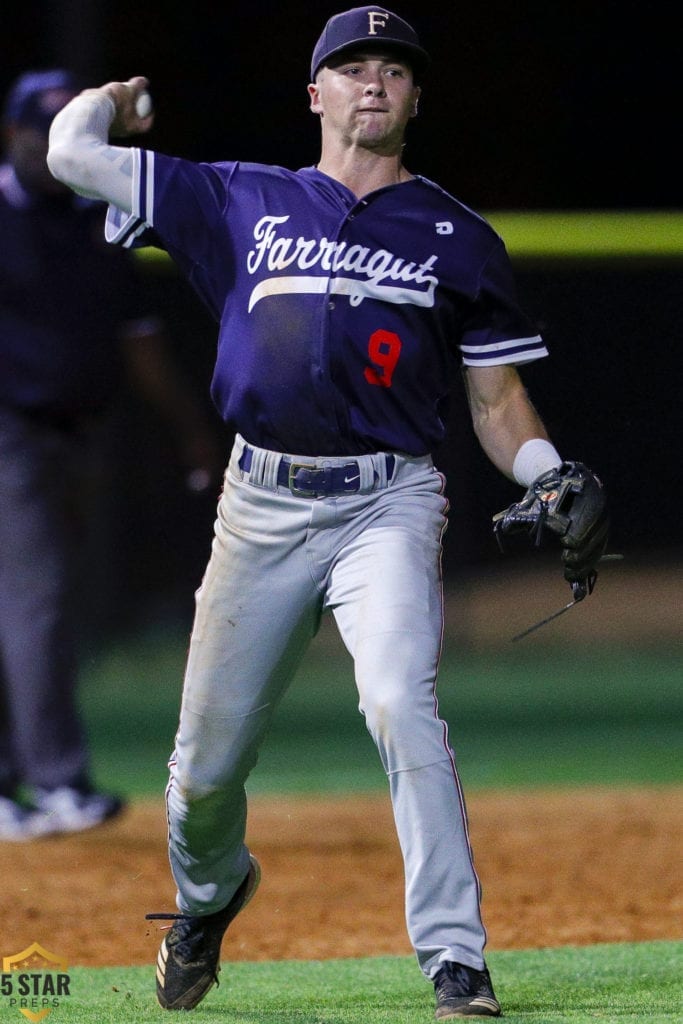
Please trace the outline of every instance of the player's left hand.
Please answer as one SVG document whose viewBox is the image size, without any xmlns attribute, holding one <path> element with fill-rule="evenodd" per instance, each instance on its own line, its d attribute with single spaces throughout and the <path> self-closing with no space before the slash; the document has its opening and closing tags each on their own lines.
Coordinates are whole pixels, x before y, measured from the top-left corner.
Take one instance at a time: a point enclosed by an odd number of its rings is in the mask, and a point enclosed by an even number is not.
<svg viewBox="0 0 683 1024">
<path fill-rule="evenodd" d="M 110 97 L 116 107 L 116 113 L 109 130 L 110 136 L 117 138 L 122 138 L 148 131 L 152 126 L 155 114 L 148 103 L 149 112 L 141 117 L 139 102 L 141 97 L 147 93 L 149 82 L 144 76 L 136 76 L 125 82 L 111 82 L 93 90 L 84 90 L 84 95 L 104 92 Z"/>
<path fill-rule="evenodd" d="M 502 535 L 524 530 L 530 533 L 537 545 L 541 544 L 542 532 L 546 529 L 560 538 L 565 578 L 571 585 L 577 599 L 592 591 L 597 575 L 597 566 L 605 551 L 609 532 L 609 519 L 603 485 L 597 476 L 581 462 L 563 462 L 561 466 L 539 476 L 530 486 L 521 501 L 498 513 L 493 517 L 494 531 L 500 543 Z"/>
</svg>

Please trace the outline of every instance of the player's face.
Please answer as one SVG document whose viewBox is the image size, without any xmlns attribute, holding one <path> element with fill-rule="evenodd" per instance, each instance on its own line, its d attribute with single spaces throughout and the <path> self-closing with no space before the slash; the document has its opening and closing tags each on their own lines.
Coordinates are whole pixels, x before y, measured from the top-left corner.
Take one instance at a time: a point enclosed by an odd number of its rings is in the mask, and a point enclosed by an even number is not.
<svg viewBox="0 0 683 1024">
<path fill-rule="evenodd" d="M 400 151 L 406 126 L 410 118 L 416 115 L 420 89 L 414 84 L 411 68 L 394 55 L 359 53 L 344 56 L 343 60 L 320 70 L 315 83 L 309 86 L 312 111 L 321 115 L 323 132 L 337 135 L 342 142 L 387 153 Z"/>
</svg>

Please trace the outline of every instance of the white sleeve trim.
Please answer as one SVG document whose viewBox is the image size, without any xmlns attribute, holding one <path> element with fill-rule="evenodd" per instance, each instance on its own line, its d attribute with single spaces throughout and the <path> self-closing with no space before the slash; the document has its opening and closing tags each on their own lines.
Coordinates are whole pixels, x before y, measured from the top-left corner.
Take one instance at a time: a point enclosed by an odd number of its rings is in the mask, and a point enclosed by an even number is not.
<svg viewBox="0 0 683 1024">
<path fill-rule="evenodd" d="M 108 243 L 130 248 L 138 237 L 149 227 L 153 226 L 154 180 L 154 152 L 135 148 L 130 150 L 132 161 L 131 201 L 132 208 L 130 213 L 111 203 L 108 209 L 105 224 L 105 239 Z"/>
<path fill-rule="evenodd" d="M 104 230 L 105 239 L 107 243 L 120 245 L 126 248 L 130 248 L 138 237 L 147 229 L 148 225 L 132 214 L 127 214 L 115 206 L 109 205 L 107 212 Z"/>
<path fill-rule="evenodd" d="M 513 339 L 482 345 L 460 345 L 464 365 L 473 367 L 480 366 L 492 366 L 504 364 L 520 364 L 538 359 L 548 355 L 548 351 L 541 337 L 537 335 L 532 337 Z"/>
</svg>

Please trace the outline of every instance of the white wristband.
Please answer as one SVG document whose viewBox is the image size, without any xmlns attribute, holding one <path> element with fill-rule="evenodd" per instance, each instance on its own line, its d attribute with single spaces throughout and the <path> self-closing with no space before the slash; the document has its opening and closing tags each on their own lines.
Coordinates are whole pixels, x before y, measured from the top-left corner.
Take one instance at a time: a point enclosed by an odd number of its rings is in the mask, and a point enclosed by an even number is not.
<svg viewBox="0 0 683 1024">
<path fill-rule="evenodd" d="M 514 478 L 521 485 L 527 487 L 540 475 L 562 464 L 562 459 L 554 447 L 549 441 L 539 438 L 534 438 L 521 445 L 514 459 L 512 470 Z"/>
</svg>

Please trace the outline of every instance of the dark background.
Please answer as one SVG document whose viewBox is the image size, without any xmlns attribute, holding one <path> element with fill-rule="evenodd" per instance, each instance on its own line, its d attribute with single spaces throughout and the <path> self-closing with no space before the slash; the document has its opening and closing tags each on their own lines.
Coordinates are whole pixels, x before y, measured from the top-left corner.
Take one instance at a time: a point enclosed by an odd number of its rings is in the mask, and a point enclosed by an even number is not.
<svg viewBox="0 0 683 1024">
<path fill-rule="evenodd" d="M 406 157 L 407 166 L 439 182 L 475 208 L 646 208 L 681 206 L 680 165 L 673 153 L 680 130 L 679 35 L 672 6 L 626 0 L 573 0 L 565 5 L 541 0 L 493 1 L 446 4 L 399 3 L 393 9 L 413 24 L 433 59 L 418 120 L 414 123 Z M 243 3 L 106 0 L 28 0 L 4 5 L 0 21 L 0 86 L 31 65 L 66 64 L 83 73 L 90 85 L 143 73 L 149 78 L 159 117 L 149 140 L 153 148 L 199 159 L 243 158 L 295 167 L 316 161 L 318 132 L 316 119 L 306 111 L 310 54 L 327 17 L 345 7 L 331 2 Z"/>
<path fill-rule="evenodd" d="M 417 120 L 411 126 L 405 160 L 409 169 L 430 177 L 480 212 L 500 210 L 681 209 L 680 159 L 673 154 L 680 131 L 678 37 L 671 14 L 652 3 L 577 1 L 570 4 L 494 2 L 449 5 L 397 4 L 391 7 L 415 26 L 433 58 Z M 197 159 L 241 158 L 296 167 L 316 162 L 319 128 L 306 103 L 310 53 L 326 18 L 344 7 L 336 3 L 237 4 L 66 0 L 16 5 L 0 17 L 0 86 L 3 92 L 17 74 L 31 67 L 66 65 L 82 72 L 89 85 L 142 73 L 150 79 L 158 119 L 146 142 L 153 148 Z M 609 490 L 613 515 L 612 549 L 634 559 L 652 560 L 678 552 L 683 484 L 681 470 L 681 262 L 623 260 L 585 262 L 515 260 L 520 299 L 543 333 L 552 357 L 524 369 L 523 376 L 560 452 L 596 468 Z M 108 619 L 136 617 L 142 607 L 186 613 L 207 556 L 216 495 L 187 492 L 169 432 L 129 396 L 115 409 L 108 441 L 112 466 L 105 512 L 97 524 L 98 552 L 93 564 L 102 606 Z M 447 442 L 435 455 L 448 477 L 452 512 L 446 543 L 446 572 L 469 571 L 500 557 L 490 532 L 490 515 L 519 497 L 519 488 L 503 479 L 477 449 L 463 404 L 456 401 Z M 229 441 L 206 399 L 213 357 L 214 327 L 186 285 L 164 266 L 146 271 L 152 296 L 166 317 L 177 354 L 227 448 Z M 516 545 L 509 557 L 528 557 Z"/>
</svg>

